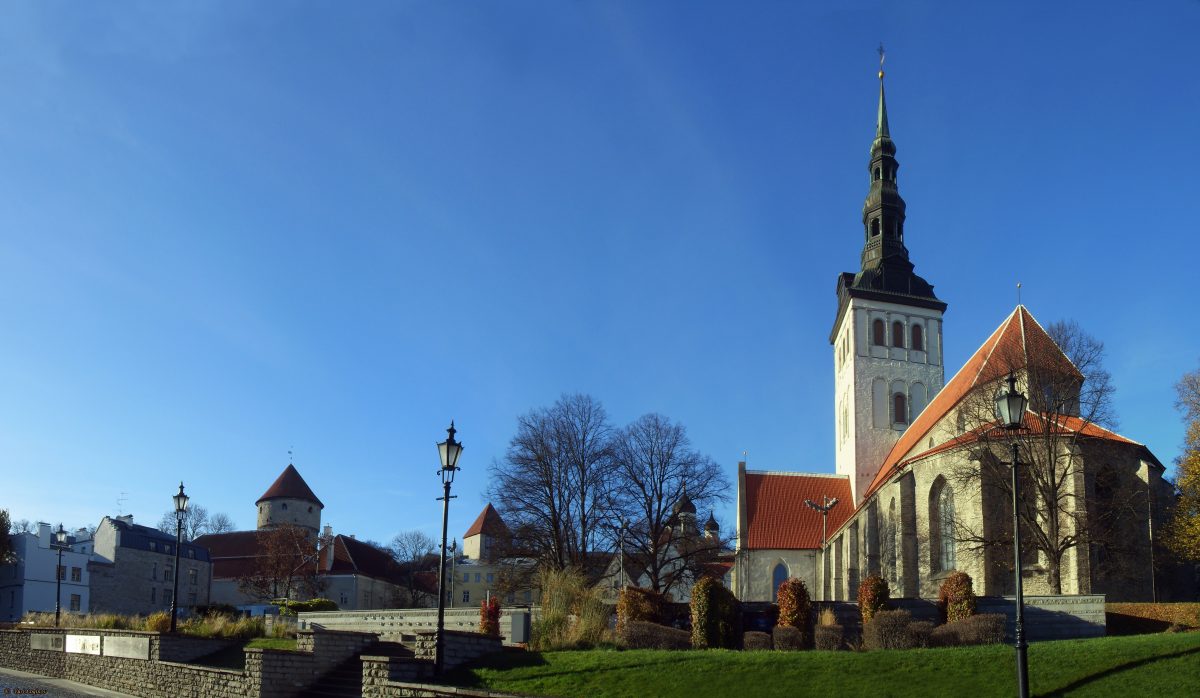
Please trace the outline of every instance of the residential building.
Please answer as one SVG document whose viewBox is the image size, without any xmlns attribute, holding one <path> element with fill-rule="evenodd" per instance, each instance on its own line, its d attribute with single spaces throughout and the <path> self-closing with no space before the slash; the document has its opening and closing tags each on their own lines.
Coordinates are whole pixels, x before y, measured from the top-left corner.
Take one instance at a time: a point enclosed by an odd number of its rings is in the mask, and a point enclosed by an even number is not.
<svg viewBox="0 0 1200 698">
<path fill-rule="evenodd" d="M 62 613 L 78 613 L 87 611 L 90 603 L 89 574 L 88 568 L 90 541 L 86 529 L 81 529 L 68 536 L 66 547 L 62 552 L 61 563 L 53 529 L 49 523 L 39 523 L 37 532 L 24 532 L 10 535 L 14 557 L 14 562 L 0 566 L 0 622 L 16 622 L 28 613 L 39 612 L 54 613 L 56 606 L 56 591 L 60 594 L 59 600 Z"/>
<path fill-rule="evenodd" d="M 94 534 L 91 558 L 87 566 L 90 574 L 91 590 L 90 612 L 99 612 L 146 615 L 158 611 L 168 611 L 171 607 L 176 574 L 178 574 L 179 608 L 208 605 L 210 601 L 210 589 L 212 566 L 207 549 L 194 542 L 183 542 L 179 550 L 179 570 L 175 570 L 176 538 L 155 528 L 135 524 L 131 515 L 102 518 Z"/>
</svg>

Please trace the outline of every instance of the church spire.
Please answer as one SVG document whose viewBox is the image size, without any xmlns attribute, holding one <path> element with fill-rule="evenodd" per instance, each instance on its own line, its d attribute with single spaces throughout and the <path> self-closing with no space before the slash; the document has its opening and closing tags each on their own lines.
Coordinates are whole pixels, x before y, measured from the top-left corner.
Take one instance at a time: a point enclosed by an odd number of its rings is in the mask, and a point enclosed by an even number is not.
<svg viewBox="0 0 1200 698">
<path fill-rule="evenodd" d="M 880 68 L 878 75 L 880 82 L 880 88 L 877 121 L 877 127 L 876 138 L 890 138 L 886 106 L 884 87 L 884 78 L 885 74 L 883 68 L 885 56 L 882 42 L 878 50 L 880 57 Z"/>
</svg>

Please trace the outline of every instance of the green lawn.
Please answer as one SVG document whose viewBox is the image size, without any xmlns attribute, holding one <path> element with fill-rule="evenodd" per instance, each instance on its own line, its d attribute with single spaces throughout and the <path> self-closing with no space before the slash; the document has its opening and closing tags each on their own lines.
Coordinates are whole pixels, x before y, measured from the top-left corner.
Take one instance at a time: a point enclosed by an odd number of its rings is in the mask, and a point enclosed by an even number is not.
<svg viewBox="0 0 1200 698">
<path fill-rule="evenodd" d="M 812 695 L 829 696 L 1010 696 L 1015 694 L 1015 652 L 1008 644 L 979 647 L 863 652 L 775 652 L 608 650 L 539 653 L 512 651 L 494 657 L 470 669 L 460 669 L 447 676 L 449 682 L 497 691 L 549 696 L 600 698 L 632 696 L 679 697 L 716 696 L 739 698 Z M 1200 695 L 1200 632 L 1035 643 L 1028 651 L 1032 693 L 1041 696 L 1169 696 Z"/>
</svg>

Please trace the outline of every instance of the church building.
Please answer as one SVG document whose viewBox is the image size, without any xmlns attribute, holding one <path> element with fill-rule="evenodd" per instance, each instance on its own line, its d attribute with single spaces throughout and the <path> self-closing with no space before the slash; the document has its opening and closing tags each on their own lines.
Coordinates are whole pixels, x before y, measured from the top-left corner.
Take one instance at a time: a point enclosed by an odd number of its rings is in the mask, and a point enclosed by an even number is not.
<svg viewBox="0 0 1200 698">
<path fill-rule="evenodd" d="M 835 462 L 832 474 L 738 470 L 737 547 L 731 587 L 743 601 L 773 601 L 780 582 L 792 576 L 804 580 L 814 599 L 855 600 L 860 580 L 875 574 L 887 580 L 893 597 L 935 597 L 942 580 L 954 570 L 969 573 L 979 595 L 1012 594 L 1013 573 L 1011 488 L 1005 489 L 1012 467 L 1004 459 L 1014 439 L 1019 443 L 1024 510 L 1031 530 L 1022 525 L 1022 573 L 1027 593 L 1107 594 L 1109 600 L 1150 600 L 1156 596 L 1151 532 L 1161 525 L 1172 496 L 1162 465 L 1147 447 L 1102 427 L 1080 410 L 1088 392 L 1085 377 L 1023 305 L 1012 311 L 947 384 L 943 356 L 943 315 L 948 305 L 916 271 L 905 243 L 905 203 L 899 194 L 897 148 L 891 137 L 881 70 L 876 130 L 868 161 L 869 187 L 862 213 L 863 239 L 859 271 L 837 275 L 837 311 L 830 336 L 834 363 Z M 993 402 L 1011 375 L 1016 389 L 1031 397 L 1020 430 L 1004 431 L 993 412 Z M 1043 460 L 1052 476 L 1043 479 L 1038 465 Z"/>
</svg>

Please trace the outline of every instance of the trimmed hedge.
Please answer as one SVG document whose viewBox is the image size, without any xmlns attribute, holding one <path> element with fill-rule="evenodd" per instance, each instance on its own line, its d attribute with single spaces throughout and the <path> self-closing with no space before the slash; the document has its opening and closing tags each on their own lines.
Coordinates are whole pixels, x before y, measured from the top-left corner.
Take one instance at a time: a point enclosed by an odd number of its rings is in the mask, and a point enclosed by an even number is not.
<svg viewBox="0 0 1200 698">
<path fill-rule="evenodd" d="M 628 623 L 632 621 L 640 621 L 654 623 L 661 623 L 664 619 L 666 600 L 662 595 L 652 590 L 628 586 L 623 588 L 620 592 L 616 608 L 617 616 L 616 632 L 620 635 Z"/>
<path fill-rule="evenodd" d="M 873 616 L 885 606 L 889 599 L 889 588 L 887 582 L 879 576 L 873 575 L 863 580 L 858 588 L 857 600 L 864 624 L 870 622 Z"/>
<path fill-rule="evenodd" d="M 798 628 L 781 625 L 777 625 L 772 632 L 773 645 L 776 650 L 787 651 L 795 651 L 807 649 L 810 646 L 808 633 Z"/>
<path fill-rule="evenodd" d="M 320 598 L 316 598 L 306 601 L 297 601 L 286 599 L 278 599 L 270 602 L 278 607 L 281 616 L 294 616 L 301 612 L 334 611 L 340 610 L 338 605 L 330 599 Z"/>
<path fill-rule="evenodd" d="M 910 613 L 905 610 L 895 610 L 891 611 L 879 611 L 868 621 L 864 623 L 862 638 L 864 648 L 870 650 L 893 649 L 910 649 L 918 645 L 911 631 L 912 618 Z"/>
<path fill-rule="evenodd" d="M 1200 603 L 1109 603 L 1105 605 L 1107 630 L 1109 635 L 1128 635 L 1161 632 L 1176 626 L 1187 628 L 1200 628 Z"/>
<path fill-rule="evenodd" d="M 691 637 L 687 631 L 644 621 L 631 620 L 627 622 L 619 636 L 622 642 L 631 649 L 659 649 L 682 650 L 691 648 Z"/>
<path fill-rule="evenodd" d="M 711 577 L 704 577 L 694 585 L 691 592 L 691 621 L 692 627 L 691 638 L 692 646 L 697 649 L 719 648 L 736 649 L 740 636 L 740 625 L 741 615 L 738 601 L 731 591 Z"/>
<path fill-rule="evenodd" d="M 930 646 L 938 647 L 995 644 L 1003 643 L 1005 637 L 1006 617 L 1002 614 L 982 614 L 972 616 L 934 628 L 929 640 Z"/>
<path fill-rule="evenodd" d="M 770 634 L 758 631 L 748 631 L 743 634 L 743 649 L 747 651 L 751 651 L 772 650 L 772 638 Z"/>
<path fill-rule="evenodd" d="M 845 648 L 844 630 L 841 625 L 820 625 L 815 627 L 814 632 L 814 645 L 816 650 L 839 650 Z"/>
<path fill-rule="evenodd" d="M 972 578 L 964 572 L 952 572 L 943 582 L 939 589 L 938 600 L 939 613 L 944 621 L 948 623 L 966 618 L 974 614 L 976 610 L 977 600 L 973 591 Z"/>
<path fill-rule="evenodd" d="M 777 594 L 779 610 L 777 624 L 781 626 L 793 627 L 806 632 L 811 624 L 811 601 L 809 593 L 803 581 L 797 578 L 790 578 L 780 584 Z"/>
</svg>

